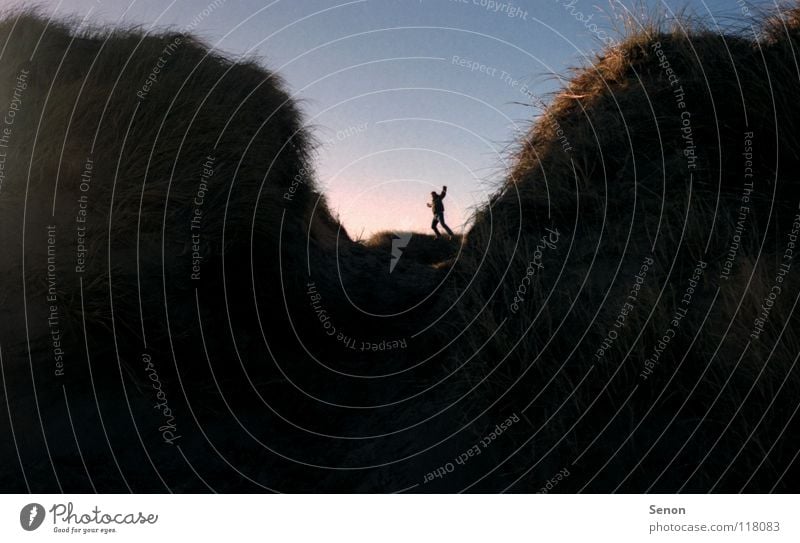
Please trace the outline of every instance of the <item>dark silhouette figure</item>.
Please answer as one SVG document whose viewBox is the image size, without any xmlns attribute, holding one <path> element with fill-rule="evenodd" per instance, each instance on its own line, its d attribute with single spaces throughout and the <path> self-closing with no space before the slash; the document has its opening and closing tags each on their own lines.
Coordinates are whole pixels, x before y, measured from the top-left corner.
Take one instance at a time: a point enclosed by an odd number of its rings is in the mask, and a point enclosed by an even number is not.
<svg viewBox="0 0 800 543">
<path fill-rule="evenodd" d="M 426 205 L 431 208 L 433 212 L 433 220 L 431 226 L 435 233 L 437 238 L 441 237 L 441 234 L 437 227 L 439 223 L 452 238 L 454 235 L 452 231 L 445 222 L 444 215 L 444 208 L 442 200 L 445 198 L 447 191 L 447 186 L 443 186 L 442 194 L 438 194 L 434 191 L 431 192 L 431 202 Z"/>
</svg>

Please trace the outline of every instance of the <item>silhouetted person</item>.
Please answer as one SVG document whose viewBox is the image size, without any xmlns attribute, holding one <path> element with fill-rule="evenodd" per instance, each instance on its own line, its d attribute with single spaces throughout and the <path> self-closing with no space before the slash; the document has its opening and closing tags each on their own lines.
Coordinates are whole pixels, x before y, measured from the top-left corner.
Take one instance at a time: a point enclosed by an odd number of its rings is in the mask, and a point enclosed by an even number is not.
<svg viewBox="0 0 800 543">
<path fill-rule="evenodd" d="M 426 205 L 431 208 L 433 212 L 433 220 L 431 226 L 435 233 L 437 238 L 441 237 L 441 234 L 437 227 L 439 223 L 452 238 L 454 235 L 452 231 L 445 222 L 444 215 L 444 208 L 442 200 L 445 198 L 447 190 L 447 186 L 443 186 L 442 194 L 438 194 L 434 191 L 431 192 L 431 202 Z"/>
</svg>

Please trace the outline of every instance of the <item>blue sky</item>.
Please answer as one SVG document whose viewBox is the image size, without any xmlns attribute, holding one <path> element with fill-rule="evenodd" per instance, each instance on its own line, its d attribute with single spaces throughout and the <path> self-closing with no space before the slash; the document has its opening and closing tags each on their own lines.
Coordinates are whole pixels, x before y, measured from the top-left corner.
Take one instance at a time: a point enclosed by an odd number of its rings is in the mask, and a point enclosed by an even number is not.
<svg viewBox="0 0 800 543">
<path fill-rule="evenodd" d="M 316 164 L 319 180 L 332 207 L 353 237 L 366 236 L 378 230 L 428 230 L 431 212 L 425 206 L 429 192 L 448 184 L 447 217 L 451 227 L 462 229 L 472 207 L 480 204 L 502 180 L 508 148 L 540 111 L 528 104 L 558 88 L 558 76 L 571 67 L 585 64 L 587 55 L 602 46 L 601 39 L 613 38 L 613 14 L 636 5 L 647 11 L 687 9 L 708 20 L 724 24 L 742 18 L 738 0 L 628 0 L 614 4 L 601 0 L 539 0 L 515 3 L 504 0 L 216 0 L 216 7 L 201 15 L 215 0 L 39 0 L 43 13 L 77 17 L 98 24 L 141 24 L 145 29 L 182 28 L 199 19 L 193 31 L 214 47 L 232 56 L 257 56 L 264 65 L 280 73 L 301 105 L 307 121 L 320 143 Z M 772 0 L 747 2 L 749 6 L 770 8 Z M 578 13 L 591 18 L 588 24 L 579 20 Z M 20 4 L 0 0 L 0 6 Z"/>
</svg>

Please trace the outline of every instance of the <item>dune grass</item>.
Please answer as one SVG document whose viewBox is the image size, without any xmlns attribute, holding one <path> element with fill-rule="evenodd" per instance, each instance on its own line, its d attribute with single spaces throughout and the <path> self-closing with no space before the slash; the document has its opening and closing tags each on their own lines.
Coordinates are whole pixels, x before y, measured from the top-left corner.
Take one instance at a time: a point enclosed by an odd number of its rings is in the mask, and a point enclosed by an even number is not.
<svg viewBox="0 0 800 543">
<path fill-rule="evenodd" d="M 628 22 L 625 38 L 575 72 L 514 150 L 513 166 L 469 231 L 451 241 L 413 232 L 382 232 L 356 243 L 328 210 L 314 180 L 312 137 L 278 76 L 247 59 L 227 59 L 185 34 L 82 29 L 22 12 L 0 20 L 0 106 L 19 101 L 0 189 L 3 366 L 14 428 L 43 428 L 23 441 L 21 452 L 3 443 L 1 488 L 23 490 L 183 491 L 230 490 L 394 490 L 406 488 L 513 414 L 521 421 L 476 462 L 424 490 L 535 491 L 568 465 L 557 491 L 795 491 L 795 409 L 800 388 L 796 362 L 799 268 L 793 265 L 774 300 L 770 299 L 798 212 L 797 65 L 800 9 L 769 16 L 755 36 L 692 22 Z M 161 440 L 142 363 L 146 354 L 154 364 L 183 434 L 182 451 L 204 475 L 203 480 Z M 55 260 L 55 298 L 65 354 L 65 376 L 53 375 L 49 256 Z M 99 466 L 92 482 L 77 468 L 73 422 L 88 465 Z M 762 333 L 753 338 L 755 321 L 766 299 L 772 304 Z M 312 467 L 382 465 L 360 473 Z M 76 227 L 84 193 L 87 199 L 85 234 Z M 86 249 L 86 270 L 75 271 L 79 243 Z M 738 239 L 728 274 L 723 274 L 734 239 Z M 22 69 L 30 74 L 24 90 L 17 84 Z M 192 226 L 200 208 L 200 238 Z M 65 390 L 74 420 L 66 420 Z M 743 201 L 749 210 L 740 228 Z"/>
</svg>

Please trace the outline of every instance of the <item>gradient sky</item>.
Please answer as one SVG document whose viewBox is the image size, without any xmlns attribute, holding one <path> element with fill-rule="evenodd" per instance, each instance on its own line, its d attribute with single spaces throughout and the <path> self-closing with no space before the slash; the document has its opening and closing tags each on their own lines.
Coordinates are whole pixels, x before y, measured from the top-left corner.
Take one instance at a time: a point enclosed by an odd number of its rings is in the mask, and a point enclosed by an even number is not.
<svg viewBox="0 0 800 543">
<path fill-rule="evenodd" d="M 629 0 L 612 3 L 594 0 L 536 0 L 509 3 L 505 0 L 217 0 L 217 6 L 193 28 L 208 44 L 232 56 L 257 56 L 262 64 L 280 73 L 301 105 L 307 121 L 320 143 L 316 164 L 319 180 L 331 207 L 354 238 L 381 230 L 428 230 L 431 216 L 425 205 L 430 191 L 449 186 L 446 217 L 452 228 L 462 229 L 473 207 L 483 202 L 504 177 L 508 147 L 539 113 L 531 94 L 543 99 L 560 85 L 556 74 L 564 75 L 569 67 L 584 65 L 592 50 L 601 48 L 600 38 L 573 15 L 581 12 L 613 39 L 614 13 L 635 5 L 668 13 L 683 7 L 714 24 L 724 25 L 743 18 L 738 0 Z M 96 24 L 140 24 L 144 29 L 185 28 L 215 0 L 47 0 L 37 2 L 43 13 L 74 17 Z M 772 7 L 772 0 L 750 1 L 748 6 Z M 0 0 L 0 6 L 18 6 L 22 4 Z"/>
</svg>

